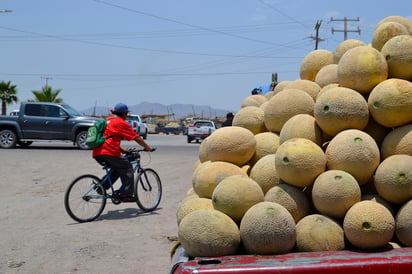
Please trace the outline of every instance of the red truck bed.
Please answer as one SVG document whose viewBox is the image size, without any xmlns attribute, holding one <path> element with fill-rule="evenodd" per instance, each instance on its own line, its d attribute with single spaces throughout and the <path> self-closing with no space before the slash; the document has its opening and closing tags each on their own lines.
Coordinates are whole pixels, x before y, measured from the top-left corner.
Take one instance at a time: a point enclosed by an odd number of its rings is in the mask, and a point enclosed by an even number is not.
<svg viewBox="0 0 412 274">
<path fill-rule="evenodd" d="M 172 260 L 172 268 L 170 273 L 176 274 L 203 273 L 240 273 L 244 274 L 275 273 L 292 273 L 296 274 L 311 273 L 323 273 L 342 274 L 340 273 L 361 274 L 372 273 L 376 274 L 385 273 L 408 274 L 412 273 L 412 248 L 398 248 L 380 252 L 366 252 L 344 251 L 294 253 L 272 256 L 261 256 L 245 255 L 218 257 L 200 257 L 189 260 L 182 246 L 178 246 Z"/>
</svg>

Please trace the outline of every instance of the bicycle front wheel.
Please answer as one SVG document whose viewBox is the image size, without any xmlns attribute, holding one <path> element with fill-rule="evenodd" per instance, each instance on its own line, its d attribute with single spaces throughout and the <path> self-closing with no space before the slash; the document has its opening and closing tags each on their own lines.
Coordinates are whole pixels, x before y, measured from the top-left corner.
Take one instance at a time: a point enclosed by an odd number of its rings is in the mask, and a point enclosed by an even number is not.
<svg viewBox="0 0 412 274">
<path fill-rule="evenodd" d="M 78 222 L 89 222 L 94 220 L 100 216 L 106 204 L 106 191 L 100 184 L 100 179 L 93 175 L 82 175 L 74 180 L 68 187 L 65 194 L 64 201 L 65 208 L 69 216 L 73 219 Z M 97 194 L 98 190 L 101 194 Z"/>
<path fill-rule="evenodd" d="M 156 209 L 160 202 L 162 195 L 162 188 L 161 181 L 159 176 L 153 169 L 147 168 L 148 169 L 143 169 L 137 174 L 137 178 L 135 178 L 135 187 L 134 191 L 135 191 L 136 202 L 140 209 L 146 212 L 152 211 Z"/>
</svg>

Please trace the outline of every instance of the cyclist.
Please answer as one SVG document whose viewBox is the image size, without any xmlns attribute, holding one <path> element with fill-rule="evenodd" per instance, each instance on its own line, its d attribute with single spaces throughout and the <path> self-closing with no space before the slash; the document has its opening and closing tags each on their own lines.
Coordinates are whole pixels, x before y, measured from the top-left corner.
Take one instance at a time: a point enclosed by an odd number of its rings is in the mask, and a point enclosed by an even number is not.
<svg viewBox="0 0 412 274">
<path fill-rule="evenodd" d="M 102 146 L 93 149 L 92 157 L 99 163 L 103 165 L 110 165 L 114 170 L 111 179 L 113 183 L 120 177 L 122 185 L 122 187 L 117 191 L 118 197 L 124 200 L 133 200 L 134 186 L 134 176 L 132 166 L 128 159 L 121 154 L 127 152 L 126 148 L 121 147 L 121 142 L 123 138 L 129 141 L 133 140 L 138 144 L 148 151 L 154 151 L 154 149 L 145 142 L 131 127 L 125 120 L 129 111 L 128 106 L 123 103 L 117 103 L 112 111 L 112 116 L 107 117 L 107 124 L 103 135 L 107 138 Z M 110 187 L 107 181 L 107 185 L 103 185 L 103 187 L 108 188 Z"/>
</svg>

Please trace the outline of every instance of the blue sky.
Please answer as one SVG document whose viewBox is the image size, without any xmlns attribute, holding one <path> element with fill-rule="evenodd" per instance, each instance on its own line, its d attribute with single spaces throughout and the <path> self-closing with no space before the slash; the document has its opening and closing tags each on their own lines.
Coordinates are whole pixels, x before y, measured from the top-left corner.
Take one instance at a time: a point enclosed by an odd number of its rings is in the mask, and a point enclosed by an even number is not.
<svg viewBox="0 0 412 274">
<path fill-rule="evenodd" d="M 144 101 L 165 104 L 181 103 L 208 106 L 234 111 L 238 110 L 242 101 L 255 86 L 270 83 L 272 72 L 278 72 L 278 81 L 298 79 L 301 60 L 315 47 L 315 41 L 309 37 L 315 35 L 314 25 L 322 19 L 319 36 L 325 40 L 319 43 L 319 48 L 333 51 L 343 39 L 343 33 L 332 34 L 332 29 L 343 29 L 343 22 L 329 20 L 346 18 L 359 20 L 348 23 L 348 29 L 355 30 L 359 27 L 361 34 L 349 32 L 348 39 L 358 39 L 370 44 L 374 26 L 383 18 L 392 15 L 400 15 L 412 19 L 412 2 L 408 0 L 379 1 L 373 0 L 342 1 L 322 0 L 305 1 L 300 0 L 148 0 L 0 0 L 0 10 L 8 9 L 13 12 L 0 13 L 0 44 L 2 65 L 0 69 L 0 80 L 10 81 L 17 86 L 19 100 L 33 99 L 32 90 L 39 90 L 47 83 L 55 89 L 62 89 L 60 97 L 77 109 L 82 110 L 94 105 L 111 107 L 120 101 L 133 105 Z M 17 106 L 8 106 L 9 111 Z"/>
</svg>

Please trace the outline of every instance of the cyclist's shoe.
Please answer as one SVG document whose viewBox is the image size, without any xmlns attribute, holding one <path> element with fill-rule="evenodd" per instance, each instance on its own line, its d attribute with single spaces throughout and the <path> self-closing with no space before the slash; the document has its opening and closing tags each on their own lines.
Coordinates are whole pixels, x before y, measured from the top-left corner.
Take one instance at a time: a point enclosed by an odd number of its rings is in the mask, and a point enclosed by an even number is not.
<svg viewBox="0 0 412 274">
<path fill-rule="evenodd" d="M 115 193 L 114 193 L 117 198 L 122 202 L 132 202 L 136 201 L 136 199 L 133 194 L 127 193 L 126 193 L 123 191 L 117 191 L 119 190 L 115 191 Z"/>
<path fill-rule="evenodd" d="M 134 198 L 133 193 L 127 193 L 123 191 L 116 190 L 114 193 L 114 195 L 121 199 L 124 198 Z"/>
</svg>

